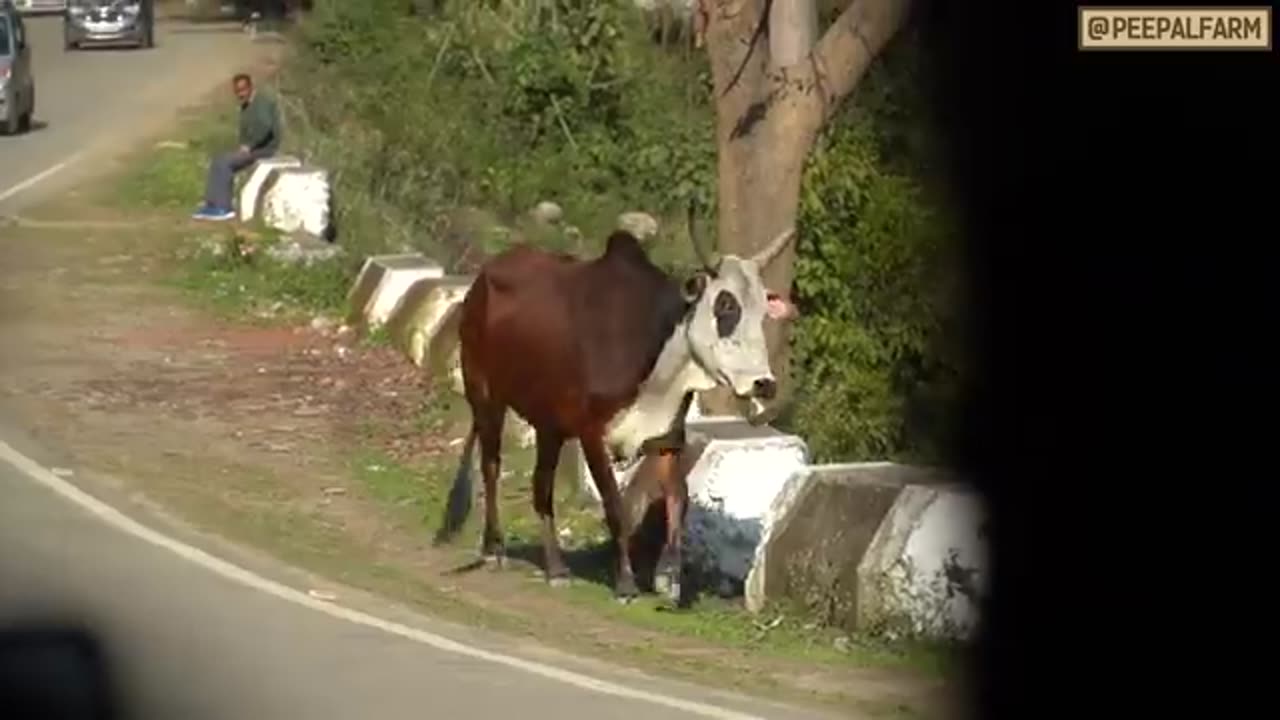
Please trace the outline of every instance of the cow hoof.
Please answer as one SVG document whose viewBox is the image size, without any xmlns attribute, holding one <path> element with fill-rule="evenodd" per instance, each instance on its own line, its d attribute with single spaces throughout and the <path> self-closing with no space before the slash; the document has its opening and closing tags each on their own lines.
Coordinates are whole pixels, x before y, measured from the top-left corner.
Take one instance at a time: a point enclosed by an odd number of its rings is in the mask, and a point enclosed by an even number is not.
<svg viewBox="0 0 1280 720">
<path fill-rule="evenodd" d="M 621 604 L 630 604 L 638 597 L 639 593 L 633 580 L 629 576 L 616 586 L 615 591 L 615 597 Z"/>
</svg>

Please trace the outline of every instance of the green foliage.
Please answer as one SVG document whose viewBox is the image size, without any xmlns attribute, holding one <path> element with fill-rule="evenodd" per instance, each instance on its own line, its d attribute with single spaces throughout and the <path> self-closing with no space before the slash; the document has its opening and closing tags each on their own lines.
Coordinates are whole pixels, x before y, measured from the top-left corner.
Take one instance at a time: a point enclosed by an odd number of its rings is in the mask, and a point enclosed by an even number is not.
<svg viewBox="0 0 1280 720">
<path fill-rule="evenodd" d="M 436 219 L 466 205 L 496 211 L 498 220 L 510 222 L 543 199 L 562 205 L 568 223 L 580 228 L 587 252 L 599 247 L 619 212 L 637 209 L 676 217 L 690 195 L 709 198 L 715 185 L 712 110 L 697 84 L 706 80 L 703 61 L 655 51 L 642 18 L 629 0 L 447 3 L 430 14 L 410 14 L 401 0 L 356 3 L 320 0 L 299 33 L 298 53 L 281 80 L 292 133 L 315 160 L 334 170 L 339 189 L 336 215 L 346 243 L 364 253 L 406 242 L 453 264 L 467 248 Z M 464 242 L 500 249 L 473 237 Z M 567 238 L 546 238 L 567 247 Z"/>
<path fill-rule="evenodd" d="M 951 220 L 927 183 L 928 158 L 935 157 L 918 89 L 921 85 L 911 38 L 905 38 L 877 64 L 839 118 L 828 127 L 809 158 L 799 209 L 801 242 L 795 281 L 796 298 L 804 313 L 795 332 L 794 361 L 798 392 L 790 423 L 806 437 L 816 457 L 827 460 L 878 459 L 935 462 L 945 459 L 950 403 L 962 361 L 957 348 L 954 242 Z"/>
<path fill-rule="evenodd" d="M 345 285 L 345 267 L 341 261 L 334 259 L 315 261 L 308 265 L 283 262 L 270 257 L 267 249 L 281 238 L 273 236 L 251 239 L 233 231 L 206 238 L 191 255 L 176 278 L 177 284 L 210 305 L 212 309 L 232 317 L 307 319 L 317 313 L 340 314 L 343 308 L 335 298 L 334 289 Z"/>
</svg>

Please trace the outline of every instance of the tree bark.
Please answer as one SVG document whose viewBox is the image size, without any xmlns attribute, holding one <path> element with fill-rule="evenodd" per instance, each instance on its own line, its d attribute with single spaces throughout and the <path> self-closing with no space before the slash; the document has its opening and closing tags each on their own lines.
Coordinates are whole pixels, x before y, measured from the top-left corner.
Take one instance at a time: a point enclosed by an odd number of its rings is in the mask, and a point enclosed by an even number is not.
<svg viewBox="0 0 1280 720">
<path fill-rule="evenodd" d="M 804 164 L 819 132 L 859 81 L 872 61 L 904 22 L 911 0 L 854 0 L 817 41 L 817 11 L 813 0 L 699 0 L 705 25 L 702 29 L 712 71 L 716 108 L 717 173 L 718 187 L 717 247 L 721 253 L 747 256 L 796 223 Z M 779 382 L 779 392 L 770 409 L 779 409 L 792 395 L 789 348 L 791 324 L 767 320 L 765 331 L 771 364 Z M 762 273 L 769 288 L 789 298 L 794 272 L 795 242 L 791 243 Z M 724 390 L 705 394 L 702 404 L 705 411 L 718 414 L 741 414 L 745 409 Z"/>
</svg>

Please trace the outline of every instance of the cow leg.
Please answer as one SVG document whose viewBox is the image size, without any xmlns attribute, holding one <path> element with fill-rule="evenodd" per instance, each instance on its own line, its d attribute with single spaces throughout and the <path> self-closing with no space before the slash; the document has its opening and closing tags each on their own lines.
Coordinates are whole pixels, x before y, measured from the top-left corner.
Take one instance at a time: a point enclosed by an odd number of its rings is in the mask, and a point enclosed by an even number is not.
<svg viewBox="0 0 1280 720">
<path fill-rule="evenodd" d="M 624 603 L 629 603 L 639 596 L 630 562 L 629 541 L 631 530 L 629 519 L 622 511 L 621 498 L 612 468 L 609 464 L 602 437 L 597 434 L 584 434 L 579 438 L 582 451 L 602 500 L 607 524 L 616 548 L 615 598 Z"/>
<path fill-rule="evenodd" d="M 486 563 L 501 568 L 505 562 L 505 545 L 499 521 L 497 486 L 501 463 L 501 442 L 506 409 L 501 407 L 487 406 L 475 418 L 480 449 L 485 501 L 485 520 L 481 552 Z"/>
<path fill-rule="evenodd" d="M 537 434 L 537 456 L 533 479 L 533 504 L 541 522 L 541 531 L 544 548 L 544 567 L 548 583 L 556 588 L 568 584 L 569 572 L 563 560 L 555 526 L 554 503 L 554 490 L 556 470 L 564 441 L 563 436 L 554 431 L 539 430 Z"/>
<path fill-rule="evenodd" d="M 684 520 L 687 509 L 687 487 L 678 467 L 679 453 L 674 451 L 662 451 L 657 456 L 659 479 L 665 501 L 666 533 L 665 543 L 654 572 L 654 587 L 657 592 L 666 594 L 671 603 L 679 605 L 681 599 L 681 582 L 683 566 L 682 547 Z"/>
</svg>

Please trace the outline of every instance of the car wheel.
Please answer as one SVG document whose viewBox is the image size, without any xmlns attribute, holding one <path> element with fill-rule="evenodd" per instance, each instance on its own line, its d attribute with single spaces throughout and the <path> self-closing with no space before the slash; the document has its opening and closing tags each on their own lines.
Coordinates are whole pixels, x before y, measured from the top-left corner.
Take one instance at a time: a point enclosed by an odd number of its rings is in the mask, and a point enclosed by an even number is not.
<svg viewBox="0 0 1280 720">
<path fill-rule="evenodd" d="M 27 109 L 19 118 L 20 131 L 24 133 L 31 131 L 35 105 L 35 92 L 34 87 L 31 90 Z"/>
</svg>

